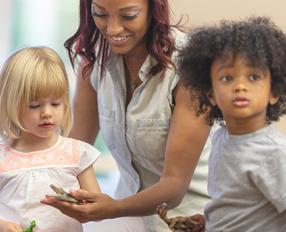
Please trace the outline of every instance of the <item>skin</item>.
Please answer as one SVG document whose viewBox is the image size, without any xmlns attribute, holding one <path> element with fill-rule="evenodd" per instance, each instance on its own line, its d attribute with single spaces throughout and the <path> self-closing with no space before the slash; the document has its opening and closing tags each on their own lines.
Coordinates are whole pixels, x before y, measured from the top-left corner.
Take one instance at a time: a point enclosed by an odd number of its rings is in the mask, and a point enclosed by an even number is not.
<svg viewBox="0 0 286 232">
<path fill-rule="evenodd" d="M 41 202 L 51 205 L 57 208 L 64 213 L 82 222 L 125 216 L 141 216 L 155 213 L 155 209 L 160 203 L 165 202 L 170 206 L 174 207 L 178 205 L 182 199 L 188 187 L 196 165 L 209 133 L 210 127 L 206 125 L 204 116 L 197 117 L 194 111 L 189 91 L 179 83 L 174 92 L 175 105 L 171 122 L 165 153 L 165 158 L 164 169 L 159 182 L 136 194 L 127 198 L 119 200 L 115 200 L 105 194 L 91 193 L 82 190 L 76 191 L 71 191 L 72 196 L 80 200 L 85 200 L 87 204 L 81 205 L 77 205 L 59 201 L 52 197 L 48 197 Z M 104 24 L 112 25 L 114 31 L 120 31 L 119 35 L 131 35 L 126 44 L 124 43 L 120 48 L 113 46 L 112 51 L 119 54 L 124 54 L 127 72 L 126 79 L 127 82 L 135 78 L 139 79 L 138 73 L 147 55 L 145 34 L 148 27 L 148 0 L 94 0 L 93 2 L 103 7 L 108 16 L 100 20 L 106 20 Z M 90 83 L 90 77 L 82 79 L 80 75 L 81 71 L 79 68 L 79 76 L 77 79 L 76 94 L 74 104 L 74 125 L 70 136 L 76 138 L 84 140 L 93 144 L 99 129 L 98 112 L 96 94 Z M 135 6 L 135 9 L 141 9 L 142 21 L 139 20 L 139 14 L 136 19 L 131 20 L 121 19 L 122 15 L 121 9 L 125 9 L 131 6 Z M 94 19 L 99 28 L 107 28 L 105 27 L 100 27 L 97 16 Z M 103 34 L 112 29 L 101 29 Z M 138 56 L 141 59 L 133 59 Z M 127 95 L 131 95 L 130 91 Z M 160 195 L 156 194 L 160 191 Z"/>
<path fill-rule="evenodd" d="M 18 224 L 8 221 L 0 220 L 0 231 L 3 232 L 23 232 L 23 228 Z"/>
<path fill-rule="evenodd" d="M 212 91 L 209 97 L 212 104 L 218 106 L 222 112 L 227 128 L 231 134 L 244 134 L 253 132 L 266 126 L 267 124 L 266 116 L 268 104 L 274 104 L 278 101 L 278 97 L 273 96 L 271 92 L 271 75 L 269 70 L 262 70 L 259 68 L 253 67 L 247 63 L 244 58 L 238 55 L 231 59 L 223 59 L 219 58 L 214 61 L 211 68 Z"/>
</svg>

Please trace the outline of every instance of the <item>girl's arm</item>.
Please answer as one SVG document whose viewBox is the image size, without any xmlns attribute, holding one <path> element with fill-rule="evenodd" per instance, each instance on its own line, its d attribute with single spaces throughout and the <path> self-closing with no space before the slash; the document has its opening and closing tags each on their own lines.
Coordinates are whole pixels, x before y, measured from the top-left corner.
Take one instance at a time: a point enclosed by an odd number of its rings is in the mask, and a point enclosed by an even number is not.
<svg viewBox="0 0 286 232">
<path fill-rule="evenodd" d="M 93 166 L 91 165 L 78 175 L 78 179 L 80 186 L 80 188 L 92 193 L 96 193 L 101 192 L 100 189 L 99 185 L 96 178 L 94 171 Z"/>
<path fill-rule="evenodd" d="M 0 219 L 0 231 L 3 232 L 23 232 L 23 230 L 21 226 L 20 225 L 13 222 L 7 221 Z"/>
</svg>

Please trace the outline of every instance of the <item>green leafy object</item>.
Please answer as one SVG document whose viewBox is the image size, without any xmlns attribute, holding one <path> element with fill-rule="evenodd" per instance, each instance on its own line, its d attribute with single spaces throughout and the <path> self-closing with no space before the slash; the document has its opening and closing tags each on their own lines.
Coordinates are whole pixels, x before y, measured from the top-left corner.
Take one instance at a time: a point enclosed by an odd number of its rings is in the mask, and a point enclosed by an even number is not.
<svg viewBox="0 0 286 232">
<path fill-rule="evenodd" d="M 24 231 L 22 232 L 33 232 L 33 230 L 36 226 L 36 224 L 35 220 L 33 220 L 28 228 L 24 229 Z"/>
</svg>

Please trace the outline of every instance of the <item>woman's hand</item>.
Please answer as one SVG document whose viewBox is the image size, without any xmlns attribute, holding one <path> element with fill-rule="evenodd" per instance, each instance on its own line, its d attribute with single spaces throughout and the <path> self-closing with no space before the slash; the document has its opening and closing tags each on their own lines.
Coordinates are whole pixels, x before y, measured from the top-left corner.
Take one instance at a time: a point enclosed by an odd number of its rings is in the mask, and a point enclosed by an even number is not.
<svg viewBox="0 0 286 232">
<path fill-rule="evenodd" d="M 0 231 L 3 232 L 23 232 L 23 230 L 21 226 L 20 225 L 13 222 L 8 221 L 0 220 Z"/>
<path fill-rule="evenodd" d="M 112 218 L 111 216 L 116 212 L 116 201 L 106 194 L 98 193 L 92 193 L 85 190 L 78 190 L 72 191 L 69 194 L 78 200 L 85 203 L 79 205 L 58 200 L 51 196 L 47 195 L 45 199 L 41 200 L 41 203 L 49 205 L 54 207 L 58 209 L 63 213 L 77 220 L 82 223 L 90 221 L 103 220 L 103 219 Z"/>
</svg>

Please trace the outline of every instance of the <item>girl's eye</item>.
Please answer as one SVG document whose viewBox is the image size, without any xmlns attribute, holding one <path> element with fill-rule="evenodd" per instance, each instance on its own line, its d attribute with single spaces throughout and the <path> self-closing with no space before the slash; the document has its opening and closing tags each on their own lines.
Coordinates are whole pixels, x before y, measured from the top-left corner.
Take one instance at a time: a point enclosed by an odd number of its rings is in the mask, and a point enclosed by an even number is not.
<svg viewBox="0 0 286 232">
<path fill-rule="evenodd" d="M 31 109 L 35 109 L 40 107 L 40 104 L 30 104 L 29 107 Z"/>
<path fill-rule="evenodd" d="M 228 76 L 224 76 L 220 78 L 221 81 L 226 82 L 232 80 L 232 76 L 226 75 Z"/>
<path fill-rule="evenodd" d="M 262 78 L 258 75 L 255 74 L 251 75 L 249 77 L 250 82 L 251 81 L 256 81 L 261 79 Z"/>
<path fill-rule="evenodd" d="M 62 102 L 52 102 L 51 105 L 56 107 L 61 105 Z"/>
</svg>

